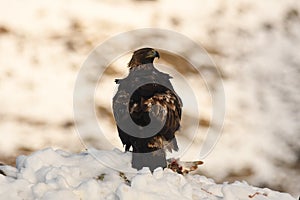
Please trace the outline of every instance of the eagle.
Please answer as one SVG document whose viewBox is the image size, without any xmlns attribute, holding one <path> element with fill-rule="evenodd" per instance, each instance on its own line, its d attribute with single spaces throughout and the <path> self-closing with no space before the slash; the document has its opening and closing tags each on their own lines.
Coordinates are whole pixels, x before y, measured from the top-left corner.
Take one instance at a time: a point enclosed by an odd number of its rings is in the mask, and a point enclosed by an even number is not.
<svg viewBox="0 0 300 200">
<path fill-rule="evenodd" d="M 160 71 L 153 64 L 154 59 L 160 57 L 159 53 L 155 49 L 149 48 L 142 48 L 133 52 L 132 58 L 128 64 L 129 74 L 124 79 L 115 79 L 115 83 L 119 85 L 116 93 L 113 98 L 113 112 L 116 123 L 119 136 L 126 151 L 132 151 L 132 167 L 139 170 L 147 166 L 152 171 L 158 167 L 167 168 L 166 154 L 166 150 L 171 151 L 178 151 L 178 145 L 174 134 L 179 130 L 180 126 L 182 109 L 182 101 L 175 91 L 170 81 L 172 77 L 168 74 Z"/>
</svg>

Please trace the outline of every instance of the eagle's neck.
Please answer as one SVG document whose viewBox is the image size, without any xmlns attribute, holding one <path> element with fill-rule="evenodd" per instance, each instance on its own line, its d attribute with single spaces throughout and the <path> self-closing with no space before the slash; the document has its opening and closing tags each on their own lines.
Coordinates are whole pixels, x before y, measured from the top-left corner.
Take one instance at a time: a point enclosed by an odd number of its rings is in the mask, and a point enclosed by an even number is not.
<svg viewBox="0 0 300 200">
<path fill-rule="evenodd" d="M 129 68 L 130 72 L 134 71 L 143 70 L 155 70 L 155 68 L 153 64 L 154 63 L 149 63 L 145 64 L 141 64 L 132 66 L 129 66 Z"/>
</svg>

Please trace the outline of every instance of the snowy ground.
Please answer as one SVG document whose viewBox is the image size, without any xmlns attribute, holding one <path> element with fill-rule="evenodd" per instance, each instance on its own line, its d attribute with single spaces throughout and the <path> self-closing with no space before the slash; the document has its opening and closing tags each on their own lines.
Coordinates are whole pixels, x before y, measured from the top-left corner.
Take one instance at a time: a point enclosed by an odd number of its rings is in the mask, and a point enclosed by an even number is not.
<svg viewBox="0 0 300 200">
<path fill-rule="evenodd" d="M 300 155 L 299 130 L 300 108 L 299 78 L 300 60 L 299 54 L 300 44 L 300 2 L 295 0 L 277 1 L 243 0 L 189 1 L 190 2 L 161 0 L 155 1 L 136 1 L 130 0 L 114 1 L 80 0 L 54 1 L 46 0 L 37 2 L 33 0 L 23 1 L 12 0 L 8 1 L 0 0 L 0 138 L 0 162 L 13 165 L 17 156 L 49 147 L 64 149 L 73 152 L 80 152 L 85 148 L 80 142 L 76 133 L 73 120 L 73 91 L 78 71 L 90 51 L 105 40 L 118 33 L 144 27 L 166 28 L 181 33 L 202 44 L 208 51 L 222 72 L 226 96 L 226 115 L 222 137 L 211 154 L 203 159 L 205 163 L 199 172 L 219 182 L 241 180 L 245 180 L 253 185 L 288 192 L 295 196 L 299 196 L 300 186 Z M 130 54 L 114 62 L 103 81 L 102 86 L 95 94 L 97 113 L 103 128 L 112 145 L 107 145 L 96 133 L 87 131 L 84 140 L 84 144 L 100 149 L 112 150 L 111 146 L 122 149 L 111 116 L 111 100 L 113 93 L 113 79 L 123 77 Z M 210 126 L 211 103 L 204 85 L 186 72 L 183 63 L 173 63 L 164 56 L 159 62 L 168 62 L 176 65 L 181 74 L 192 81 L 196 81 L 200 95 L 198 96 L 202 110 L 200 129 L 204 134 Z M 190 141 L 188 127 L 183 127 L 185 131 L 179 133 L 178 139 L 182 146 Z M 208 67 L 204 67 L 202 72 L 210 83 L 214 85 L 214 72 Z M 194 156 L 198 148 L 190 148 L 185 157 Z M 194 141 L 193 147 L 201 146 L 202 137 Z M 81 124 L 89 123 L 90 117 L 85 117 Z M 182 92 L 186 88 L 174 88 Z M 189 113 L 185 111 L 187 120 Z M 24 184 L 21 178 L 20 184 Z"/>
<path fill-rule="evenodd" d="M 0 189 L 1 199 L 24 199 L 28 200 L 33 199 L 60 199 L 71 200 L 80 199 L 84 200 L 103 199 L 117 199 L 121 200 L 140 199 L 151 200 L 155 199 L 160 200 L 176 199 L 180 200 L 197 199 L 210 199 L 215 200 L 219 199 L 230 200 L 238 199 L 275 200 L 293 200 L 294 198 L 286 193 L 281 193 L 267 189 L 263 189 L 251 186 L 244 182 L 240 182 L 217 184 L 211 179 L 198 175 L 180 175 L 169 169 L 162 170 L 161 168 L 157 168 L 153 174 L 146 167 L 138 172 L 131 168 L 131 154 L 122 152 L 116 149 L 112 151 L 108 151 L 90 150 L 86 152 L 78 154 L 71 154 L 61 150 L 55 150 L 49 148 L 34 153 L 30 156 L 21 156 L 17 158 L 17 163 L 16 168 L 8 166 L 0 166 L 0 172 L 6 176 L 0 175 Z"/>
</svg>

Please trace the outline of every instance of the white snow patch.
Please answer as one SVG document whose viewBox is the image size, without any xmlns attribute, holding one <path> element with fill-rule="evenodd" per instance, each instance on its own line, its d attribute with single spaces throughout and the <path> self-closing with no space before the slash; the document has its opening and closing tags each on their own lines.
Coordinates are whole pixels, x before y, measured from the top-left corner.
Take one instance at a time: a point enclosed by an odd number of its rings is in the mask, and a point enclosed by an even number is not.
<svg viewBox="0 0 300 200">
<path fill-rule="evenodd" d="M 8 166 L 0 166 L 0 170 L 7 176 L 0 175 L 0 191 L 1 199 L 63 199 L 67 200 L 82 199 L 119 199 L 123 200 L 138 199 L 142 198 L 146 200 L 150 200 L 154 199 L 161 200 L 178 199 L 182 200 L 197 199 L 225 199 L 229 200 L 238 199 L 249 199 L 249 195 L 254 195 L 255 199 L 292 200 L 292 196 L 286 193 L 282 193 L 270 190 L 253 187 L 244 182 L 216 184 L 214 181 L 203 176 L 189 174 L 184 176 L 176 173 L 169 169 L 157 168 L 152 174 L 148 168 L 144 168 L 138 172 L 130 167 L 131 157 L 131 153 L 124 153 L 116 149 L 111 151 L 91 149 L 89 151 L 77 154 L 73 154 L 60 150 L 56 150 L 50 148 L 38 151 L 29 156 L 18 156 L 16 168 Z"/>
</svg>

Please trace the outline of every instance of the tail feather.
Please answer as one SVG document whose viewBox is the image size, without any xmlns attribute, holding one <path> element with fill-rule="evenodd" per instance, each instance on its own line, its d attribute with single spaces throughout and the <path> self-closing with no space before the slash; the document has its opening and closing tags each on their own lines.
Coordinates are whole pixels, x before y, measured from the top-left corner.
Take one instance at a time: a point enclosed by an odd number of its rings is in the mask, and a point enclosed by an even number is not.
<svg viewBox="0 0 300 200">
<path fill-rule="evenodd" d="M 164 168 L 167 167 L 166 156 L 166 154 L 164 150 L 162 149 L 155 150 L 157 151 L 146 153 L 137 153 L 133 152 L 132 155 L 132 167 L 137 169 L 139 170 L 143 168 L 144 167 L 149 167 L 149 169 L 153 172 L 156 168 L 160 167 Z"/>
</svg>

